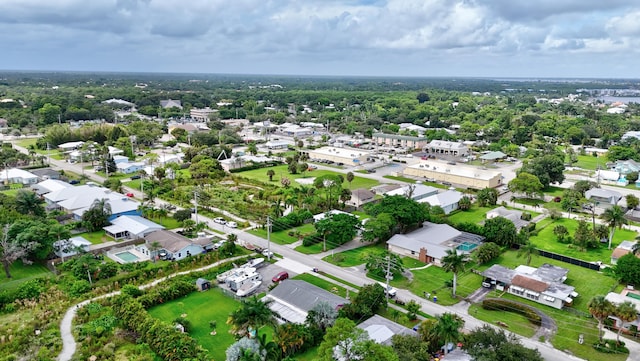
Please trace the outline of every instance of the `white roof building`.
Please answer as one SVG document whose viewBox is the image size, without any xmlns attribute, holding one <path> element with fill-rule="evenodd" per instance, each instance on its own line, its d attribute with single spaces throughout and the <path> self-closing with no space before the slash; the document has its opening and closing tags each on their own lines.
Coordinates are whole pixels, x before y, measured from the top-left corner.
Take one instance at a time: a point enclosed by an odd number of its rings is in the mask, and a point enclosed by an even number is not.
<svg viewBox="0 0 640 361">
<path fill-rule="evenodd" d="M 462 193 L 454 190 L 448 190 L 441 193 L 434 194 L 418 201 L 422 203 L 427 203 L 433 206 L 438 206 L 442 208 L 447 215 L 458 208 L 458 202 L 462 199 L 463 195 Z"/>
<path fill-rule="evenodd" d="M 78 236 L 67 239 L 69 240 L 62 240 L 54 242 L 53 246 L 54 252 L 58 257 L 69 257 L 77 254 L 81 251 L 87 252 L 89 249 L 89 247 L 92 243 L 84 238 L 85 237 Z"/>
<path fill-rule="evenodd" d="M 384 195 L 389 196 L 393 196 L 398 195 L 403 196 L 408 198 L 409 196 L 414 200 L 420 200 L 427 197 L 435 195 L 438 193 L 438 188 L 421 184 L 410 184 L 412 185 L 407 185 L 400 188 L 389 191 L 384 193 Z"/>
<path fill-rule="evenodd" d="M 69 142 L 58 145 L 58 148 L 62 149 L 63 151 L 67 151 L 76 149 L 82 146 L 85 143 L 82 141 L 77 141 L 75 142 Z"/>
<path fill-rule="evenodd" d="M 29 185 L 34 184 L 38 182 L 38 176 L 30 172 L 17 168 L 8 168 L 0 171 L 0 182 L 19 183 L 25 185 Z"/>
<path fill-rule="evenodd" d="M 102 227 L 108 235 L 116 239 L 125 237 L 130 238 L 142 238 L 146 235 L 156 230 L 164 229 L 165 227 L 139 216 L 135 216 L 123 215 L 111 221 L 111 226 Z"/>
<path fill-rule="evenodd" d="M 66 188 L 73 187 L 72 185 L 66 182 L 52 179 L 48 179 L 33 185 L 32 188 L 38 195 L 42 195 L 56 191 Z"/>
</svg>

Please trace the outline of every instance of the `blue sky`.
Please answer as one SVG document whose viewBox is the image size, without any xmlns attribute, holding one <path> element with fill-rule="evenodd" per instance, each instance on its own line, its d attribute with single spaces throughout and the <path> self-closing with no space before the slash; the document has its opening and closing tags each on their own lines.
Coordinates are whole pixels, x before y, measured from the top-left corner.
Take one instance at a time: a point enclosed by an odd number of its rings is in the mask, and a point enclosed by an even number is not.
<svg viewBox="0 0 640 361">
<path fill-rule="evenodd" d="M 627 0 L 262 0 L 1 0 L 0 8 L 0 70 L 50 70 L 180 72 L 260 74 L 410 76 L 545 77 L 597 77 L 640 78 L 640 2 Z"/>
</svg>

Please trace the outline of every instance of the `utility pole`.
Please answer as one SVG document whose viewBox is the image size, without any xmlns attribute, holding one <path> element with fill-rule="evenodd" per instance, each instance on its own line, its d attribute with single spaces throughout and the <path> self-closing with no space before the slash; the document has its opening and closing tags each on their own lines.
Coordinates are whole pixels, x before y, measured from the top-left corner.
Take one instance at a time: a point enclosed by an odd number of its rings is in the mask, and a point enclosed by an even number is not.
<svg viewBox="0 0 640 361">
<path fill-rule="evenodd" d="M 391 261 L 390 256 L 391 255 L 387 255 L 387 269 L 385 274 L 386 282 L 385 296 L 388 304 L 389 298 L 389 281 L 391 277 L 390 268 Z"/>
<path fill-rule="evenodd" d="M 198 202 L 197 198 L 199 194 L 198 194 L 197 190 L 194 190 L 194 194 L 195 212 L 195 220 L 196 226 L 198 223 Z"/>
<path fill-rule="evenodd" d="M 267 216 L 267 224 L 266 222 L 267 230 L 267 257 L 268 261 L 270 261 L 271 255 L 270 246 L 270 242 L 271 228 L 272 224 L 271 221 L 270 216 Z"/>
</svg>

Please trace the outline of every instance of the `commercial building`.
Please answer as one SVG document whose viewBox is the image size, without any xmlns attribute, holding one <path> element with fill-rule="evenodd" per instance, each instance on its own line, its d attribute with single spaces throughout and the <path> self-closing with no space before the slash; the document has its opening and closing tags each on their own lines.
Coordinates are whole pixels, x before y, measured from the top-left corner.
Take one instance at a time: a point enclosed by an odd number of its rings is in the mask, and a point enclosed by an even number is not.
<svg viewBox="0 0 640 361">
<path fill-rule="evenodd" d="M 493 188 L 502 185 L 502 174 L 498 171 L 477 168 L 477 167 L 459 164 L 451 164 L 435 160 L 423 160 L 418 164 L 407 166 L 404 171 L 404 176 L 412 176 L 422 178 L 431 181 L 461 186 L 467 188 L 481 189 L 488 188 Z"/>
<path fill-rule="evenodd" d="M 443 140 L 432 140 L 426 147 L 425 151 L 428 153 L 434 154 L 449 155 L 459 157 L 465 156 L 469 154 L 469 150 L 467 146 L 463 143 Z"/>
<path fill-rule="evenodd" d="M 216 109 L 212 109 L 208 107 L 207 107 L 200 109 L 196 108 L 192 108 L 190 111 L 190 117 L 196 121 L 205 122 L 209 121 L 209 115 L 213 113 L 218 112 L 218 110 Z"/>
<path fill-rule="evenodd" d="M 372 138 L 373 142 L 379 146 L 400 147 L 406 149 L 421 149 L 425 147 L 428 143 L 428 139 L 425 137 L 421 137 L 402 135 L 393 134 L 377 133 L 373 133 Z"/>
<path fill-rule="evenodd" d="M 310 158 L 308 159 L 330 161 L 336 163 L 341 163 L 347 165 L 360 165 L 366 163 L 370 156 L 369 152 L 359 149 L 340 148 L 330 147 L 324 147 L 313 150 L 310 150 L 306 152 Z"/>
</svg>

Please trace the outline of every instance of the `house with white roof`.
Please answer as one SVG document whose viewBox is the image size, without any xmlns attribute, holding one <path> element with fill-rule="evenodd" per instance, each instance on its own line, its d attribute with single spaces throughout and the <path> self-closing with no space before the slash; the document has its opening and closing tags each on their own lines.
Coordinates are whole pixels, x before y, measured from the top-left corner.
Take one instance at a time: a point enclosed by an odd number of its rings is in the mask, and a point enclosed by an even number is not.
<svg viewBox="0 0 640 361">
<path fill-rule="evenodd" d="M 129 158 L 125 156 L 119 155 L 114 155 L 113 158 L 114 162 L 116 165 L 122 163 L 127 163 L 129 162 Z"/>
<path fill-rule="evenodd" d="M 275 140 L 271 141 L 267 141 L 264 145 L 267 149 L 272 150 L 287 149 L 291 143 L 292 142 L 281 140 Z"/>
<path fill-rule="evenodd" d="M 557 309 L 561 309 L 566 305 L 572 305 L 573 299 L 579 295 L 573 287 L 565 284 L 569 270 L 561 267 L 545 263 L 538 268 L 521 265 L 514 270 L 505 267 L 497 264 L 492 266 L 483 272 L 482 275 L 490 279 L 491 285 L 495 285 L 497 290 L 502 291 L 506 291 L 511 294 L 537 302 Z"/>
<path fill-rule="evenodd" d="M 70 257 L 82 252 L 88 252 L 90 247 L 92 243 L 80 235 L 75 237 L 72 237 L 67 240 L 61 240 L 54 242 L 53 246 L 54 252 L 58 257 L 63 258 Z"/>
<path fill-rule="evenodd" d="M 389 196 L 393 196 L 398 195 L 418 201 L 423 199 L 437 194 L 440 189 L 430 186 L 425 185 L 423 184 L 418 183 L 414 184 L 406 185 L 400 188 L 389 191 L 384 193 L 384 195 Z"/>
<path fill-rule="evenodd" d="M 423 225 L 414 231 L 406 234 L 397 234 L 387 241 L 389 251 L 400 256 L 407 256 L 421 261 L 425 263 L 433 263 L 440 266 L 440 262 L 448 250 L 455 250 L 459 254 L 468 254 L 485 240 L 483 236 L 457 230 L 453 227 L 446 224 L 437 224 L 429 222 L 424 222 Z"/>
<path fill-rule="evenodd" d="M 324 219 L 324 218 L 334 216 L 332 215 L 341 214 L 353 215 L 350 213 L 335 209 L 332 209 L 332 210 L 314 215 L 313 218 L 314 223 Z"/>
<path fill-rule="evenodd" d="M 357 325 L 357 327 L 366 331 L 370 339 L 379 344 L 387 345 L 391 345 L 393 335 L 408 335 L 417 336 L 417 332 L 381 316 L 376 314 L 361 323 Z"/>
<path fill-rule="evenodd" d="M 140 203 L 124 195 L 99 186 L 93 183 L 83 185 L 65 188 L 45 194 L 44 198 L 47 205 L 46 209 L 60 209 L 73 214 L 75 219 L 81 219 L 83 213 L 90 208 L 96 199 L 106 199 L 111 206 L 112 214 L 110 220 L 122 215 L 139 215 L 138 207 Z"/>
<path fill-rule="evenodd" d="M 123 215 L 112 220 L 110 225 L 103 228 L 108 236 L 115 239 L 120 239 L 127 238 L 132 239 L 143 238 L 145 235 L 154 231 L 166 228 L 141 216 L 133 216 Z"/>
<path fill-rule="evenodd" d="M 128 174 L 136 173 L 145 168 L 146 164 L 145 162 L 122 162 L 116 164 L 117 172 Z"/>
<path fill-rule="evenodd" d="M 48 179 L 33 185 L 31 187 L 39 196 L 59 190 L 66 188 L 73 187 L 73 185 L 63 181 L 51 179 Z"/>
<path fill-rule="evenodd" d="M 522 228 L 527 227 L 530 223 L 530 222 L 522 219 L 523 212 L 519 210 L 512 209 L 508 209 L 502 206 L 489 210 L 486 214 L 486 219 L 492 219 L 498 217 L 502 217 L 507 219 L 513 223 L 518 231 Z"/>
<path fill-rule="evenodd" d="M 301 127 L 298 125 L 293 124 L 289 126 L 280 128 L 278 131 L 284 135 L 292 137 L 301 138 L 310 136 L 314 134 L 314 129 L 305 127 Z"/>
<path fill-rule="evenodd" d="M 58 148 L 65 152 L 75 150 L 80 148 L 84 143 L 83 141 L 77 141 L 73 142 L 69 142 L 61 144 L 58 145 Z"/>
<path fill-rule="evenodd" d="M 160 106 L 165 109 L 176 107 L 175 108 L 183 109 L 183 107 L 180 100 L 175 100 L 170 99 L 166 100 L 161 100 L 160 102 Z"/>
<path fill-rule="evenodd" d="M 39 180 L 38 176 L 28 171 L 17 168 L 7 168 L 0 171 L 0 182 L 7 184 L 18 184 L 29 185 L 36 184 Z"/>
<path fill-rule="evenodd" d="M 444 210 L 445 214 L 449 214 L 459 208 L 459 202 L 464 195 L 460 192 L 453 190 L 448 190 L 441 193 L 434 194 L 422 199 L 418 200 L 418 202 L 423 203 L 427 203 L 433 206 L 439 206 Z"/>
</svg>

